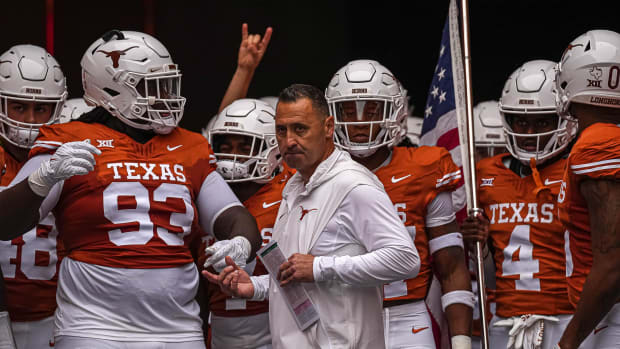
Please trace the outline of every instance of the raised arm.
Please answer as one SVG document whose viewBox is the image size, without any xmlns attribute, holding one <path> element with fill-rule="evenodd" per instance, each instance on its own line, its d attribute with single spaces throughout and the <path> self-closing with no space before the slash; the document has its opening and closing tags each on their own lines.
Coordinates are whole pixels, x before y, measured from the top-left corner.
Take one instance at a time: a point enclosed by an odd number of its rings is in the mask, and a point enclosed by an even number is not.
<svg viewBox="0 0 620 349">
<path fill-rule="evenodd" d="M 247 23 L 242 23 L 242 38 L 239 50 L 237 68 L 223 98 L 219 108 L 218 113 L 234 101 L 241 98 L 245 98 L 255 71 L 261 60 L 269 44 L 273 30 L 270 26 L 267 28 L 262 38 L 260 34 L 248 34 L 248 27 Z"/>
</svg>

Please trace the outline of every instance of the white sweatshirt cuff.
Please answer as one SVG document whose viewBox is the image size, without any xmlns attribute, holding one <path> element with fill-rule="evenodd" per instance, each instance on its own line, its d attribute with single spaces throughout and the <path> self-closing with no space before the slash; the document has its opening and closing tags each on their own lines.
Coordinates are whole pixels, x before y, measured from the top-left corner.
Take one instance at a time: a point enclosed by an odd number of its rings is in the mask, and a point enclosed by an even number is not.
<svg viewBox="0 0 620 349">
<path fill-rule="evenodd" d="M 335 270 L 335 256 L 316 256 L 313 261 L 313 274 L 315 282 L 321 282 L 325 281 L 334 280 L 336 275 Z"/>
<path fill-rule="evenodd" d="M 268 298 L 269 292 L 270 274 L 264 274 L 266 275 L 255 276 L 251 276 L 250 279 L 253 285 L 254 289 L 254 294 L 250 300 L 255 301 L 262 301 Z"/>
</svg>

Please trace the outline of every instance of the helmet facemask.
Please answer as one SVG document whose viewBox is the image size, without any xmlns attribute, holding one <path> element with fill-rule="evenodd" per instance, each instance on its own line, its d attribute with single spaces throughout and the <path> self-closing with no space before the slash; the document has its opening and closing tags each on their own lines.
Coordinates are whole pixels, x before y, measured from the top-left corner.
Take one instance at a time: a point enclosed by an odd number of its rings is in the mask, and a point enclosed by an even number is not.
<svg viewBox="0 0 620 349">
<path fill-rule="evenodd" d="M 366 157 L 370 156 L 383 146 L 391 146 L 400 139 L 401 125 L 394 116 L 401 112 L 403 105 L 397 107 L 392 98 L 376 96 L 358 98 L 353 100 L 349 98 L 335 99 L 329 104 L 332 115 L 335 115 L 335 129 L 334 138 L 337 146 L 344 149 L 356 157 Z"/>
<path fill-rule="evenodd" d="M 224 129 L 214 129 L 209 132 L 209 140 L 214 150 L 214 154 L 217 160 L 217 170 L 228 183 L 235 183 L 251 181 L 259 183 L 265 183 L 272 179 L 274 174 L 273 165 L 279 156 L 277 149 L 277 141 L 274 135 L 263 135 L 255 133 L 243 131 L 236 131 Z M 242 150 L 244 154 L 239 154 L 232 152 L 227 144 L 228 137 L 240 136 L 243 140 Z"/>
<path fill-rule="evenodd" d="M 43 98 L 21 94 L 12 95 L 5 92 L 0 91 L 0 133 L 6 141 L 18 147 L 26 149 L 30 149 L 38 135 L 40 126 L 54 124 L 59 117 L 66 94 L 66 92 L 60 97 Z M 12 101 L 26 103 L 44 103 L 50 105 L 51 110 L 49 119 L 43 123 L 34 123 L 22 122 L 12 119 L 9 115 L 9 103 Z"/>
<path fill-rule="evenodd" d="M 182 74 L 177 69 L 176 64 L 169 64 L 171 70 L 157 73 L 143 74 L 128 72 L 125 80 L 125 84 L 136 96 L 135 101 L 132 105 L 130 112 L 132 117 L 129 121 L 133 127 L 144 129 L 151 129 L 160 134 L 165 134 L 169 133 L 177 126 L 181 119 L 183 114 L 186 99 L 181 96 L 181 78 Z"/>
<path fill-rule="evenodd" d="M 544 115 L 550 118 L 554 118 L 555 128 L 549 131 L 533 133 L 518 133 L 513 130 L 513 124 L 514 118 L 518 116 L 527 117 L 527 114 L 512 114 L 502 113 L 504 126 L 504 132 L 506 140 L 506 148 L 511 154 L 525 165 L 529 166 L 530 162 L 530 158 L 534 158 L 537 164 L 541 164 L 559 154 L 565 149 L 576 134 L 575 124 L 563 118 L 556 114 L 531 114 L 538 116 Z M 529 144 L 536 149 L 526 149 L 518 144 L 521 143 Z M 546 142 L 545 143 L 545 138 L 549 138 Z"/>
</svg>

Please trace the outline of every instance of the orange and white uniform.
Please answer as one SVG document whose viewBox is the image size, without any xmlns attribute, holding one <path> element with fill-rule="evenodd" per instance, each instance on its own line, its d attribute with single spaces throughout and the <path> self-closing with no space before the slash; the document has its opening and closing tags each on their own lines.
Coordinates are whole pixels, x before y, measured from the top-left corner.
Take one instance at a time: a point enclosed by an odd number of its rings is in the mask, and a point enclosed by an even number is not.
<svg viewBox="0 0 620 349">
<path fill-rule="evenodd" d="M 217 216 L 227 208 L 240 204 L 228 186 L 215 171 L 215 158 L 207 141 L 199 134 L 177 128 L 167 135 L 157 135 L 142 145 L 128 136 L 98 123 L 73 122 L 43 128 L 31 151 L 29 163 L 48 156 L 65 142 L 88 140 L 103 153 L 97 156 L 94 170 L 85 175 L 72 177 L 53 188 L 42 204 L 41 212 L 52 209 L 67 252 L 60 271 L 55 324 L 55 337 L 75 337 L 127 342 L 175 342 L 194 343 L 186 347 L 204 347 L 202 328 L 198 306 L 194 299 L 197 291 L 199 276 L 188 246 L 199 226 L 209 234 Z"/>
<path fill-rule="evenodd" d="M 269 329 L 269 305 L 268 300 L 256 301 L 234 298 L 223 293 L 217 285 L 210 284 L 211 296 L 209 301 L 211 314 L 212 344 L 212 349 L 225 348 L 264 348 L 271 347 L 271 337 Z M 294 171 L 283 165 L 284 170 L 263 186 L 253 195 L 243 203 L 256 220 L 263 239 L 263 246 L 271 241 L 273 228 L 282 197 L 282 191 L 288 179 L 293 175 Z M 255 261 L 246 265 L 245 270 L 252 276 L 265 275 L 269 273 L 257 257 Z"/>
<path fill-rule="evenodd" d="M 413 239 L 420 257 L 421 264 L 419 274 L 413 279 L 394 282 L 384 286 L 384 308 L 386 347 L 390 348 L 415 343 L 435 347 L 431 321 L 424 300 L 428 292 L 432 278 L 431 259 L 426 228 L 446 224 L 455 219 L 451 204 L 448 217 L 434 217 L 429 211 L 429 206 L 440 193 L 450 193 L 456 188 L 461 178 L 460 170 L 453 162 L 449 153 L 444 148 L 423 146 L 417 148 L 395 147 L 385 165 L 373 171 L 382 183 L 398 214 Z M 389 306 L 392 301 L 404 301 L 402 305 Z"/>
<path fill-rule="evenodd" d="M 58 272 L 63 253 L 62 245 L 58 237 L 58 233 L 54 224 L 54 216 L 50 214 L 40 221 L 37 226 L 23 235 L 10 241 L 0 241 L 0 263 L 5 281 L 7 306 L 12 323 L 14 335 L 18 348 L 35 348 L 46 347 L 53 343 L 53 317 L 56 306 L 56 290 L 58 279 Z M 0 188 L 6 188 L 15 177 L 23 164 L 16 161 L 10 154 L 0 147 L 0 177 Z"/>
<path fill-rule="evenodd" d="M 566 280 L 566 260 L 567 234 L 557 216 L 556 199 L 560 189 L 566 159 L 559 159 L 539 170 L 540 179 L 547 189 L 536 194 L 537 185 L 533 175 L 521 177 L 508 167 L 509 161 L 519 161 L 506 154 L 502 154 L 479 161 L 477 166 L 479 202 L 490 221 L 489 234 L 496 269 L 495 284 L 496 317 L 492 319 L 490 330 L 490 344 L 492 348 L 506 347 L 509 327 L 493 327 L 496 322 L 506 318 L 528 314 L 557 316 L 560 320 L 556 327 L 546 326 L 544 336 L 554 339 L 543 340 L 543 343 L 553 345 L 561 335 L 573 312 L 568 299 Z"/>
<path fill-rule="evenodd" d="M 583 130 L 572 149 L 568 160 L 560 194 L 558 198 L 560 219 L 569 233 L 570 239 L 570 254 L 568 278 L 568 290 L 570 302 L 576 307 L 585 282 L 593 263 L 590 227 L 590 219 L 586 201 L 581 193 L 580 184 L 585 180 L 592 180 L 607 179 L 616 181 L 620 179 L 620 125 L 605 123 L 596 123 Z M 609 348 L 616 347 L 620 341 L 620 307 L 617 303 L 582 345 L 585 348 Z"/>
</svg>

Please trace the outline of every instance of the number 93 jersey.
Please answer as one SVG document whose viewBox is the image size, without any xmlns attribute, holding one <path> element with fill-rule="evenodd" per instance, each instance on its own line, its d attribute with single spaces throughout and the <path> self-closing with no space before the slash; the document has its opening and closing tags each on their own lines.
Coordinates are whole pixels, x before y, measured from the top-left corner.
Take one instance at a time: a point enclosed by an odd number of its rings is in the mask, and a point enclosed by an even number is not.
<svg viewBox="0 0 620 349">
<path fill-rule="evenodd" d="M 439 193 L 446 191 L 454 191 L 461 178 L 460 170 L 453 162 L 449 152 L 443 148 L 423 146 L 418 148 L 393 147 L 390 163 L 376 170 L 375 174 L 383 184 L 386 192 L 393 203 L 398 214 L 413 239 L 419 254 L 421 264 L 419 272 L 416 278 L 402 281 L 396 281 L 384 286 L 384 302 L 396 300 L 416 300 L 425 298 L 429 288 L 432 275 L 427 233 L 426 228 L 427 208 Z"/>
<path fill-rule="evenodd" d="M 511 155 L 502 154 L 479 161 L 477 165 L 479 202 L 490 221 L 489 237 L 493 247 L 496 272 L 496 313 L 501 317 L 509 317 L 526 314 L 556 315 L 572 313 L 566 288 L 566 242 L 568 237 L 557 216 L 556 201 L 566 160 L 560 159 L 539 170 L 540 176 L 551 195 L 537 195 L 533 192 L 537 187 L 532 175 L 521 177 L 505 166 L 503 159 Z"/>
<path fill-rule="evenodd" d="M 38 138 L 30 153 L 31 157 L 41 154 L 51 154 L 64 143 L 75 141 L 87 141 L 102 151 L 100 155 L 95 155 L 96 164 L 94 170 L 85 175 L 74 176 L 64 181 L 58 201 L 53 210 L 68 256 L 77 261 L 115 268 L 143 269 L 175 267 L 194 262 L 187 244 L 198 218 L 195 202 L 204 180 L 215 168 L 215 158 L 207 141 L 200 135 L 177 127 L 169 135 L 157 135 L 144 144 L 138 143 L 126 135 L 98 123 L 71 122 L 72 123 L 42 127 Z"/>
<path fill-rule="evenodd" d="M 568 281 L 570 301 L 576 307 L 587 276 L 592 266 L 593 259 L 590 229 L 590 219 L 587 204 L 580 191 L 580 183 L 585 180 L 607 179 L 616 181 L 620 180 L 620 125 L 604 123 L 597 123 L 590 126 L 583 131 L 572 149 L 569 157 L 560 194 L 558 200 L 561 220 L 570 233 L 570 250 L 572 254 L 572 273 L 566 273 L 569 277 Z"/>
<path fill-rule="evenodd" d="M 50 214 L 32 229 L 23 235 L 9 241 L 0 241 L 0 264 L 4 278 L 6 289 L 7 307 L 12 321 L 37 321 L 53 315 L 56 308 L 56 291 L 60 261 L 64 253 L 54 223 L 54 216 Z M 19 163 L 0 147 L 0 157 L 2 172 L 0 182 L 0 190 L 9 185 L 23 164 Z"/>
</svg>

